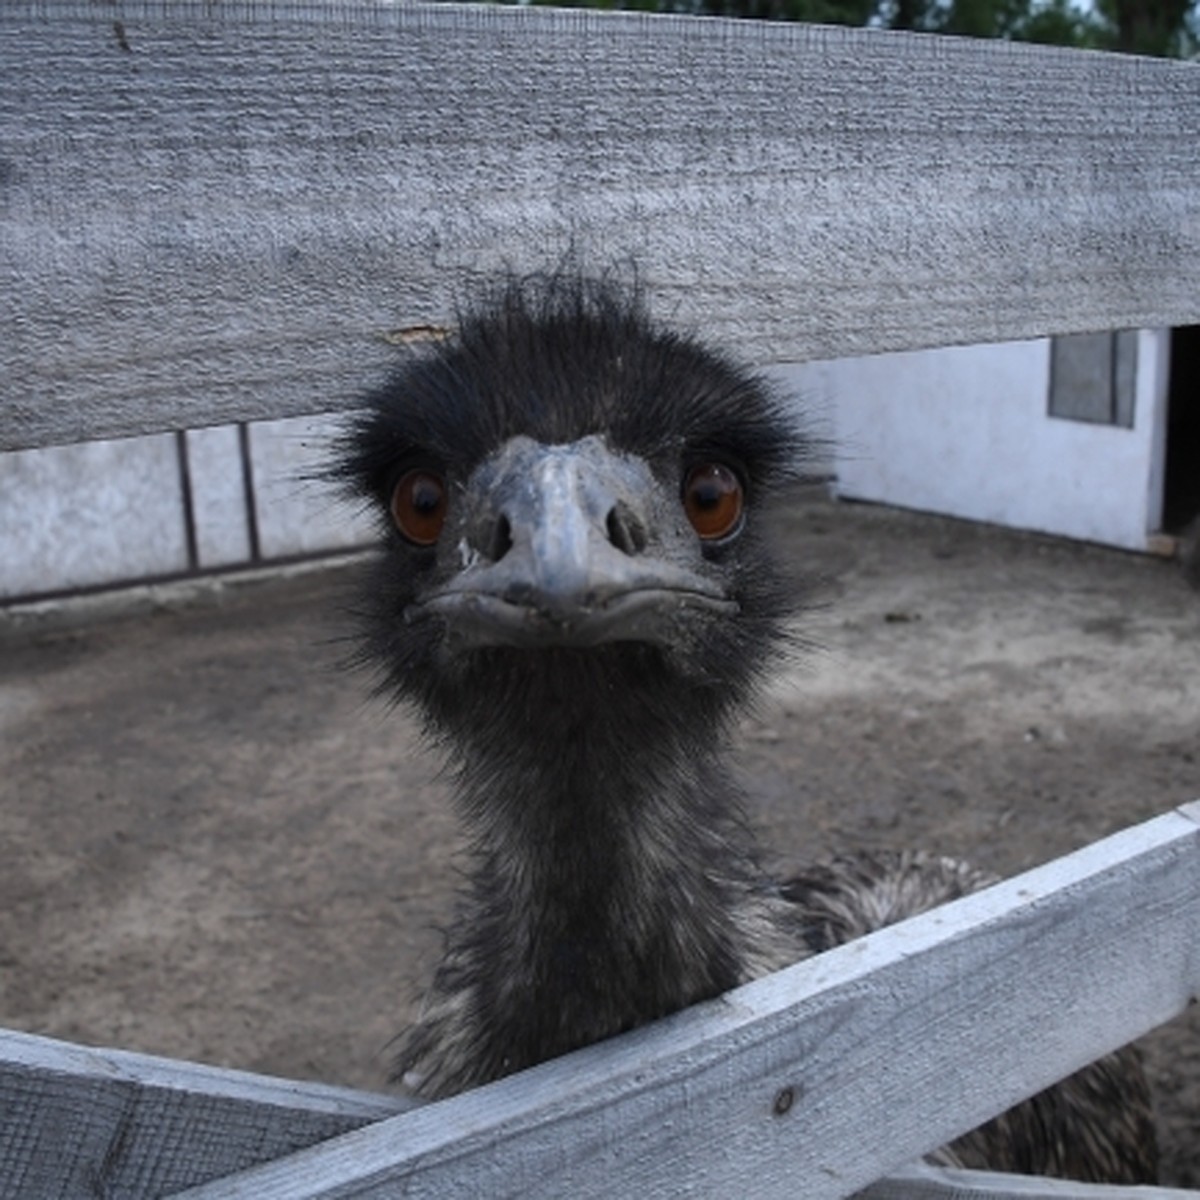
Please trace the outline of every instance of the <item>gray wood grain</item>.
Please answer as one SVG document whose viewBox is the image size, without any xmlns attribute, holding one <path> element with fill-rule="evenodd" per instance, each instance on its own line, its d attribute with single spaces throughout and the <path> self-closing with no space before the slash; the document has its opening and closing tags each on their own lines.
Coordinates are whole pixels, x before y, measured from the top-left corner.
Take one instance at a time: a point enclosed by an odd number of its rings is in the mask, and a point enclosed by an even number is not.
<svg viewBox="0 0 1200 1200">
<path fill-rule="evenodd" d="M 386 335 L 411 326 L 452 322 L 455 299 L 497 270 L 553 267 L 570 248 L 584 266 L 637 263 L 659 313 L 762 362 L 1200 320 L 1200 75 L 1197 65 L 872 31 L 624 14 L 335 0 L 326 3 L 176 0 L 5 0 L 0 15 L 0 449 L 344 407 L 399 354 Z"/>
<path fill-rule="evenodd" d="M 326 1200 L 333 1198 L 573 1197 L 742 1197 L 823 1200 L 846 1196 L 1181 1011 L 1200 986 L 1200 808 L 1200 803 L 1145 823 L 981 893 L 829 952 L 658 1023 L 439 1104 L 357 1130 L 295 1155 L 188 1192 L 188 1200 Z"/>
<path fill-rule="evenodd" d="M 1075 1181 L 933 1167 L 922 1163 L 905 1169 L 865 1189 L 857 1195 L 856 1200 L 1195 1200 L 1200 1193 L 1190 1190 L 1145 1186 L 1132 1189 L 1126 1186 L 1079 1183 Z"/>
<path fill-rule="evenodd" d="M 298 1083 L 124 1052 L 78 1046 L 0 1029 L 0 1199 L 11 1200 L 150 1200 L 288 1153 L 402 1111 L 411 1102 L 310 1083 Z"/>
</svg>

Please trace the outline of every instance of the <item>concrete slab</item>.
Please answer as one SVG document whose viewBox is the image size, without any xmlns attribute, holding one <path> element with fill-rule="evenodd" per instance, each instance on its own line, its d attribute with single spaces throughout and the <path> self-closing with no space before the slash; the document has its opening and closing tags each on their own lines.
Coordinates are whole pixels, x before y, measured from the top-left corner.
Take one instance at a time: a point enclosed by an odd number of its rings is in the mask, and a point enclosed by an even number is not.
<svg viewBox="0 0 1200 1200">
<path fill-rule="evenodd" d="M 347 549 L 370 543 L 374 535 L 373 525 L 358 509 L 341 498 L 334 487 L 319 477 L 328 463 L 329 444 L 341 425 L 336 416 L 315 416 L 257 423 L 250 427 L 250 457 L 260 551 L 263 558 L 287 557 L 325 551 Z"/>
<path fill-rule="evenodd" d="M 248 508 L 247 482 L 242 457 L 240 430 L 235 424 L 189 431 L 185 434 L 194 521 L 198 566 L 207 569 L 249 562 L 253 558 Z"/>
<path fill-rule="evenodd" d="M 189 563 L 176 435 L 165 434 L 6 454 L 0 458 L 0 599 L 108 584 L 128 579 L 152 577 L 187 570 Z"/>
</svg>

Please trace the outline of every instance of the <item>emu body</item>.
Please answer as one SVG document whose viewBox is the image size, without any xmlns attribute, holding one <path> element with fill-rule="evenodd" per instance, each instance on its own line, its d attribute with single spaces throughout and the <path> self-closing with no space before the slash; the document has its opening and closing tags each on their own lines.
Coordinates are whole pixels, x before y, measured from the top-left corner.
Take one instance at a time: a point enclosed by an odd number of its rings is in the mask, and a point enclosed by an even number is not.
<svg viewBox="0 0 1200 1200">
<path fill-rule="evenodd" d="M 423 1014 L 401 1044 L 396 1076 L 424 1095 L 441 1096 L 487 1081 L 664 1015 L 823 949 L 984 886 L 991 880 L 963 863 L 918 853 L 857 857 L 816 865 L 788 881 L 770 880 L 759 867 L 739 794 L 724 764 L 730 725 L 781 655 L 797 647 L 792 622 L 807 600 L 803 581 L 788 578 L 774 555 L 767 518 L 784 485 L 803 472 L 812 447 L 780 398 L 759 378 L 698 343 L 654 325 L 635 296 L 582 279 L 504 284 L 465 315 L 457 337 L 414 358 L 370 398 L 342 448 L 340 474 L 379 512 L 385 544 L 362 601 L 362 659 L 379 670 L 382 690 L 415 706 L 453 765 L 456 799 L 470 835 L 469 879 Z M 1153 1180 L 1154 1144 L 1145 1085 L 1133 1052 L 1123 1051 L 942 1150 L 943 1162 L 1119 1182 Z"/>
</svg>

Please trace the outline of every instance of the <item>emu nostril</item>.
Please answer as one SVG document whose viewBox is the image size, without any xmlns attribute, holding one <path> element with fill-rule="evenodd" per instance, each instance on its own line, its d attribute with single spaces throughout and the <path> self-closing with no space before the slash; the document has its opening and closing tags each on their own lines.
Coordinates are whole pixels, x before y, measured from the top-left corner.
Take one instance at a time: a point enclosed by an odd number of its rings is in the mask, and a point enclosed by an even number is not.
<svg viewBox="0 0 1200 1200">
<path fill-rule="evenodd" d="M 492 562 L 499 562 L 508 552 L 512 546 L 511 526 L 507 516 L 501 515 L 492 532 L 492 536 L 485 552 Z"/>
<path fill-rule="evenodd" d="M 606 528 L 610 543 L 617 549 L 630 556 L 641 553 L 647 545 L 647 535 L 644 525 L 635 513 L 622 502 L 617 502 L 607 515 Z"/>
</svg>

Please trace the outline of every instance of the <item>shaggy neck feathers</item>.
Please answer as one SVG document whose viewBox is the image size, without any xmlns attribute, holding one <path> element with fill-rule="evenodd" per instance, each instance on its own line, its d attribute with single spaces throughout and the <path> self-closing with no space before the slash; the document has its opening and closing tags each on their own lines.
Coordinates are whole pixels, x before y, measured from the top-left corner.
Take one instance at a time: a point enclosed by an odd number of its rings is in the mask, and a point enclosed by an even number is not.
<svg viewBox="0 0 1200 1200">
<path fill-rule="evenodd" d="M 437 1095 L 528 1066 L 721 993 L 749 977 L 760 959 L 787 957 L 775 918 L 778 902 L 760 891 L 733 784 L 718 759 L 718 731 L 681 725 L 678 713 L 655 706 L 650 695 L 610 678 L 598 693 L 607 698 L 604 714 L 596 711 L 595 690 L 559 695 L 555 704 L 536 694 L 485 719 L 470 703 L 457 706 L 444 732 L 457 749 L 457 793 L 471 837 L 470 884 L 445 962 L 434 985 L 437 1001 L 401 1057 L 400 1070 L 422 1077 L 422 1089 Z M 429 1067 L 422 1066 L 426 1043 L 438 1047 Z M 517 654 L 505 669 L 520 674 L 525 664 Z M 570 678 L 569 664 L 559 663 L 559 677 Z M 538 714 L 538 729 L 529 728 L 527 714 Z"/>
</svg>

